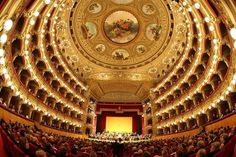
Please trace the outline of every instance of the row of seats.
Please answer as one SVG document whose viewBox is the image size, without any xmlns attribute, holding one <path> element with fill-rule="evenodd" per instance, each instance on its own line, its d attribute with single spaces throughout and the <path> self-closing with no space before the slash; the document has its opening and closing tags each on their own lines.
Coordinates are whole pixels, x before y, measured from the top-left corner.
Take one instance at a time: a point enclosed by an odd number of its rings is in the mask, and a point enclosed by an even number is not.
<svg viewBox="0 0 236 157">
<path fill-rule="evenodd" d="M 57 156 L 64 157 L 112 157 L 117 144 L 114 148 L 115 144 L 110 142 L 103 142 L 84 140 L 83 139 L 73 138 L 46 133 L 34 127 L 27 126 L 19 123 L 7 122 L 1 120 L 0 125 L 3 127 L 0 129 L 2 138 L 7 152 L 13 157 L 51 157 Z M 207 156 L 214 157 L 231 157 L 236 154 L 234 151 L 236 142 L 236 127 L 223 127 L 207 132 L 203 130 L 203 131 L 196 135 L 188 137 L 182 137 L 170 139 L 158 140 L 153 140 L 148 142 L 132 143 L 122 143 L 122 138 L 120 143 L 118 144 L 120 149 L 119 151 L 123 157 L 156 157 L 160 156 L 167 157 L 173 156 L 180 157 L 184 156 L 189 157 L 203 157 Z"/>
</svg>

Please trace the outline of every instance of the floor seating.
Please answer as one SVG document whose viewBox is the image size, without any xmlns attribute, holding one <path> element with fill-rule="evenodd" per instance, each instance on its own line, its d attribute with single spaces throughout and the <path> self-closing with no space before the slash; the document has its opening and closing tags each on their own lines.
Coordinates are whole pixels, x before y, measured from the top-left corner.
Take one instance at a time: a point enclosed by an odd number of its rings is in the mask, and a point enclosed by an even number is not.
<svg viewBox="0 0 236 157">
<path fill-rule="evenodd" d="M 22 151 L 13 141 L 11 138 L 10 140 L 10 138 L 4 130 L 1 130 L 1 135 L 3 140 L 4 146 L 9 155 L 11 155 L 11 157 L 30 157 Z"/>
</svg>

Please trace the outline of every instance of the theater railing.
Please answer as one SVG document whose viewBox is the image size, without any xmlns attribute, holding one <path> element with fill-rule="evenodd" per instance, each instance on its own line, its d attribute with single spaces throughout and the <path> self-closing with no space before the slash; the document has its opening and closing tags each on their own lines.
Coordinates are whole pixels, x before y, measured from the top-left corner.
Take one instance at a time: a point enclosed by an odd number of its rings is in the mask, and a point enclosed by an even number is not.
<svg viewBox="0 0 236 157">
<path fill-rule="evenodd" d="M 1 118 L 8 122 L 10 121 L 14 122 L 18 122 L 23 124 L 31 126 L 35 126 L 40 129 L 44 131 L 45 132 L 56 134 L 64 136 L 72 137 L 77 138 L 87 138 L 87 135 L 78 134 L 76 133 L 68 132 L 61 130 L 57 129 L 44 125 L 42 125 L 32 120 L 21 115 L 16 112 L 15 112 L 8 108 L 3 106 L 4 105 L 0 104 L 0 118 Z"/>
<path fill-rule="evenodd" d="M 162 135 L 158 135 L 152 138 L 155 140 L 160 139 L 167 139 L 181 137 L 186 136 L 190 136 L 195 135 L 201 132 L 201 128 L 205 128 L 205 131 L 208 131 L 216 129 L 222 127 L 231 126 L 236 126 L 236 112 L 234 112 L 229 114 L 221 118 L 210 122 L 206 124 L 199 128 L 192 129 L 179 132 L 175 133 L 168 134 Z"/>
</svg>

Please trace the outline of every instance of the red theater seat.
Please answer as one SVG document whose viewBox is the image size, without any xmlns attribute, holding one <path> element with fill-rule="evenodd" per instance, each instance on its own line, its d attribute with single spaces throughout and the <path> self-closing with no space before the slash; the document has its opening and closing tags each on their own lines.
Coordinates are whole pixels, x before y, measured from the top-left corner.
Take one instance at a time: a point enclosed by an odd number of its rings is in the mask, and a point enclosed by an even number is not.
<svg viewBox="0 0 236 157">
<path fill-rule="evenodd" d="M 31 143 L 30 142 L 29 147 L 31 154 L 35 154 L 35 153 L 38 149 L 38 147 Z"/>
<path fill-rule="evenodd" d="M 236 136 L 235 136 L 222 148 L 223 149 L 214 156 L 217 157 L 225 157 L 223 156 L 228 157 L 232 156 L 234 152 L 234 148 L 236 143 Z"/>
<path fill-rule="evenodd" d="M 14 145 L 13 149 L 14 151 L 12 154 L 13 157 L 30 157 L 24 153 L 18 146 Z"/>
<path fill-rule="evenodd" d="M 235 143 L 234 150 L 234 157 L 236 157 L 236 145 Z"/>
<path fill-rule="evenodd" d="M 10 153 L 12 157 L 30 157 L 24 153 L 13 141 L 9 138 L 5 131 L 2 130 L 1 137 L 2 135 L 3 142 L 5 147 L 7 151 L 8 152 Z"/>
<path fill-rule="evenodd" d="M 89 157 L 89 154 L 88 153 L 80 152 L 77 154 L 77 157 Z M 72 157 L 72 156 L 71 155 L 71 157 Z"/>
</svg>

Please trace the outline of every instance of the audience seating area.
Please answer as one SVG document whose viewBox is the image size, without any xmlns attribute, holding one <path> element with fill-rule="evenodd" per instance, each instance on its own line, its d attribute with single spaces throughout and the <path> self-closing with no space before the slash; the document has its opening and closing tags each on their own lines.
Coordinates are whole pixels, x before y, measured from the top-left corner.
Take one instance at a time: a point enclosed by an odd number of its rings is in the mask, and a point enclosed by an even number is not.
<svg viewBox="0 0 236 157">
<path fill-rule="evenodd" d="M 9 122 L 7 123 L 3 120 L 1 120 L 1 129 L 0 129 L 5 148 L 11 157 L 17 157 L 46 157 L 58 156 L 63 157 L 94 157 L 112 157 L 112 149 L 114 146 L 112 142 L 107 142 L 91 141 L 87 139 L 79 139 L 46 133 L 34 126 L 29 126 L 14 122 Z M 180 157 L 184 156 L 195 157 L 211 156 L 220 157 L 230 157 L 236 154 L 235 150 L 236 136 L 236 126 L 230 127 L 223 127 L 207 132 L 203 130 L 198 134 L 194 136 L 181 137 L 177 138 L 161 140 L 152 140 L 147 142 L 133 143 L 123 143 L 122 156 L 127 157 L 149 157 L 154 156 L 156 157 L 161 156 L 165 157 L 174 156 Z"/>
</svg>

